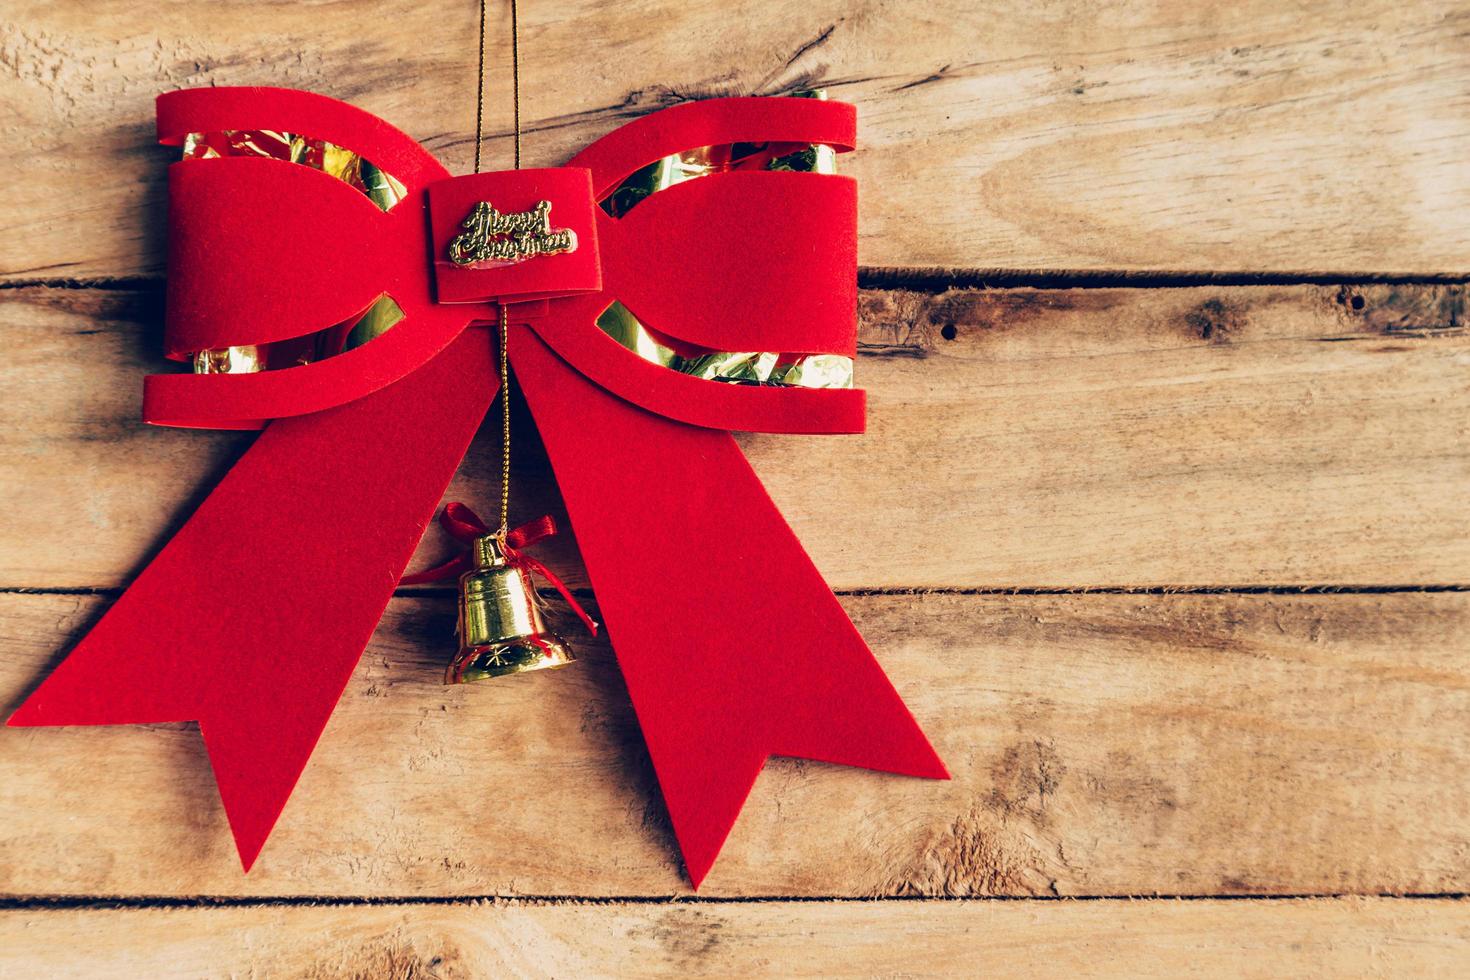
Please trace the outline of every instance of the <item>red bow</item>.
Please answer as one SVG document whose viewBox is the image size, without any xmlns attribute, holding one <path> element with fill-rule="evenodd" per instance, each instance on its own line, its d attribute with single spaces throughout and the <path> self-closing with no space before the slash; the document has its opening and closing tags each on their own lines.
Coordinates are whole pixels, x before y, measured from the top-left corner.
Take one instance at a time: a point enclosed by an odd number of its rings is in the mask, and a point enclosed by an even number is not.
<svg viewBox="0 0 1470 980">
<path fill-rule="evenodd" d="M 177 144 L 190 134 L 266 130 L 305 134 L 350 149 L 402 182 L 407 195 L 386 213 L 327 173 L 274 159 L 185 160 L 171 167 L 166 347 L 178 359 L 206 349 L 289 340 L 347 320 L 387 293 L 406 319 L 369 343 L 314 364 L 253 374 L 149 377 L 143 415 L 156 424 L 265 429 L 241 460 L 103 618 L 10 719 L 12 726 L 198 721 L 245 867 L 262 847 L 497 388 L 490 333 L 477 327 L 508 313 L 510 359 L 547 449 L 694 883 L 707 873 L 767 755 L 782 754 L 943 779 L 941 763 L 726 431 L 861 432 L 861 391 L 741 386 L 704 381 L 643 360 L 600 331 L 594 320 L 615 299 L 658 332 L 713 350 L 851 354 L 855 345 L 855 190 L 851 179 L 804 173 L 730 171 L 671 186 L 616 219 L 596 205 L 633 171 L 675 152 L 744 141 L 853 145 L 852 107 L 807 99 L 727 99 L 681 105 L 637 119 L 589 147 L 564 168 L 452 177 L 420 146 L 376 117 L 325 97 L 279 89 L 204 89 L 159 97 L 160 139 Z M 445 253 L 469 206 L 482 199 L 513 212 L 550 200 L 552 224 L 576 231 L 578 250 L 501 267 L 453 267 Z M 338 527 L 371 528 L 344 548 Z"/>
</svg>

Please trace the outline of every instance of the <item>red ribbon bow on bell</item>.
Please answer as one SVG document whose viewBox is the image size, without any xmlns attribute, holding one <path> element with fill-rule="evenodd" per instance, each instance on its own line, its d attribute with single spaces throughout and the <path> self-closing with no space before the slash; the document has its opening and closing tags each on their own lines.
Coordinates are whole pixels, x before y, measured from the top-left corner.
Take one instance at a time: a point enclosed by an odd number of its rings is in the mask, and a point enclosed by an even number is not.
<svg viewBox="0 0 1470 980">
<path fill-rule="evenodd" d="M 105 616 L 9 720 L 12 725 L 122 724 L 198 720 L 245 867 L 257 857 L 498 386 L 488 331 L 506 305 L 510 359 L 549 455 L 694 883 L 711 866 L 766 756 L 780 754 L 944 779 L 943 766 L 726 430 L 815 433 L 862 431 L 862 392 L 723 384 L 681 374 L 638 357 L 595 325 L 614 300 L 660 334 L 709 350 L 853 355 L 855 344 L 855 184 L 847 177 L 734 169 L 667 188 L 617 218 L 599 205 L 625 177 L 658 159 L 694 148 L 752 141 L 853 146 L 853 107 L 809 99 L 741 98 L 682 104 L 638 119 L 602 138 L 562 168 L 453 177 L 413 140 L 372 115 L 326 97 L 282 89 L 222 88 L 167 93 L 157 101 L 160 140 L 177 145 L 196 134 L 297 133 L 352 151 L 401 183 L 403 198 L 386 210 L 325 170 L 269 158 L 185 159 L 171 168 L 166 346 L 172 358 L 228 347 L 288 342 L 350 319 L 388 295 L 404 320 L 369 343 L 313 364 L 249 374 L 152 376 L 145 383 L 144 419 L 162 425 L 264 429 L 252 447 Z M 450 250 L 483 201 L 501 215 L 548 210 L 549 228 L 573 233 L 576 249 L 462 266 Z M 340 527 L 366 528 L 344 562 Z"/>
<path fill-rule="evenodd" d="M 591 635 L 596 636 L 599 626 L 558 575 L 538 559 L 525 553 L 525 549 L 557 533 L 554 519 L 547 514 L 537 519 L 507 532 L 501 550 L 510 565 L 526 568 L 552 585 L 582 622 Z M 437 566 L 405 576 L 399 582 L 404 585 L 425 584 L 455 579 L 473 567 L 472 554 L 468 547 L 479 537 L 492 534 L 491 530 L 468 505 L 455 501 L 446 505 L 440 516 L 440 524 L 451 537 L 467 546 L 466 550 Z"/>
</svg>

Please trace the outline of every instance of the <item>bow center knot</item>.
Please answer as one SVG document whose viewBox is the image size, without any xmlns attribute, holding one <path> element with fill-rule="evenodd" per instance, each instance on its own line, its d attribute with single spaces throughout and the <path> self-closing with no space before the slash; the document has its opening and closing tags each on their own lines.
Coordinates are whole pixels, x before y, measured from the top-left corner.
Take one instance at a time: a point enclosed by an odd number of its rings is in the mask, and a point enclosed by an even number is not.
<svg viewBox="0 0 1470 980">
<path fill-rule="evenodd" d="M 597 208 L 589 169 L 565 167 L 472 174 L 438 181 L 427 188 L 436 299 L 441 303 L 528 302 L 602 290 L 602 272 L 596 230 Z"/>
</svg>

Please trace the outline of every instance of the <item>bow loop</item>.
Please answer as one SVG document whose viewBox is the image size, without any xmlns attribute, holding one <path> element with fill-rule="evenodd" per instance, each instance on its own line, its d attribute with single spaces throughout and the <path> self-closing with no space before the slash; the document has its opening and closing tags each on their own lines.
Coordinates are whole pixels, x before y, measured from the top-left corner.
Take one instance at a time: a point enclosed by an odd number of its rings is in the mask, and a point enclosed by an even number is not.
<svg viewBox="0 0 1470 980">
<path fill-rule="evenodd" d="M 618 183 L 638 169 L 668 155 L 706 146 L 736 143 L 788 142 L 824 144 L 841 152 L 850 151 L 855 146 L 856 112 L 852 104 L 801 98 L 737 97 L 681 103 L 633 120 L 591 144 L 567 163 L 570 167 L 586 167 L 592 171 L 594 189 L 599 199 L 612 191 Z"/>
<path fill-rule="evenodd" d="M 383 292 L 394 293 L 404 268 L 422 260 L 422 226 L 376 208 L 363 194 L 323 172 L 276 159 L 239 157 L 213 160 L 185 160 L 172 166 L 170 176 L 170 232 L 164 353 L 179 360 L 202 350 L 282 341 L 329 328 L 362 312 Z"/>
<path fill-rule="evenodd" d="M 855 346 L 856 186 L 850 178 L 805 173 L 731 172 L 685 182 L 648 197 L 619 219 L 600 213 L 597 232 L 605 242 L 604 275 L 608 300 L 618 299 L 648 326 L 685 342 L 714 350 L 852 354 Z M 702 147 L 746 143 L 820 144 L 845 153 L 855 144 L 855 109 L 849 104 L 802 98 L 745 97 L 689 102 L 634 120 L 593 143 L 567 164 L 590 169 L 595 195 L 601 200 L 632 172 L 666 156 Z"/>
<path fill-rule="evenodd" d="M 179 90 L 161 94 L 157 100 L 157 133 L 160 144 L 179 146 L 192 134 L 257 131 L 301 134 L 330 142 L 362 155 L 401 182 L 410 193 L 448 175 L 443 166 L 413 138 L 375 115 L 350 104 L 312 92 L 277 87 L 213 86 L 205 88 Z"/>
<path fill-rule="evenodd" d="M 854 355 L 856 340 L 856 184 L 851 178 L 807 173 L 737 172 L 717 174 L 675 185 L 649 197 L 620 220 L 603 215 L 598 232 L 605 241 L 604 276 L 608 296 L 622 301 L 643 323 L 667 335 L 712 350 Z"/>
<path fill-rule="evenodd" d="M 475 538 L 490 533 L 490 529 L 470 507 L 457 501 L 447 504 L 441 514 L 440 525 L 456 540 L 467 546 L 471 544 Z"/>
</svg>

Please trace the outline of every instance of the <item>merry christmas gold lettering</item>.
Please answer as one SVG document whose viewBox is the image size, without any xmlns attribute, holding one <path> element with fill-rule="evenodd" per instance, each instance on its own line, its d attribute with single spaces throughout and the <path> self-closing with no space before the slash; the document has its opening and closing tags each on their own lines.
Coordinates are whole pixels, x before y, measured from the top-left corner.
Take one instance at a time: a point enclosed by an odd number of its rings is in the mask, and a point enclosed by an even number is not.
<svg viewBox="0 0 1470 980">
<path fill-rule="evenodd" d="M 569 229 L 552 229 L 549 222 L 550 202 L 544 200 L 525 212 L 502 213 L 486 200 L 477 203 L 460 225 L 465 231 L 450 242 L 448 252 L 449 259 L 457 265 L 464 266 L 485 262 L 515 263 L 538 255 L 552 255 L 574 251 L 577 246 L 576 233 Z"/>
</svg>

